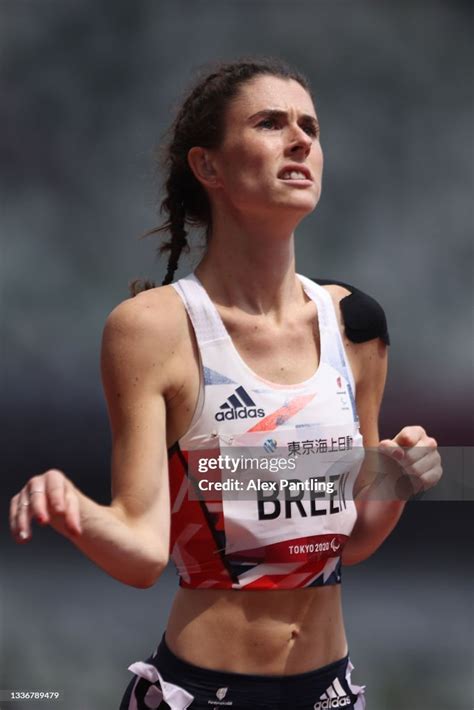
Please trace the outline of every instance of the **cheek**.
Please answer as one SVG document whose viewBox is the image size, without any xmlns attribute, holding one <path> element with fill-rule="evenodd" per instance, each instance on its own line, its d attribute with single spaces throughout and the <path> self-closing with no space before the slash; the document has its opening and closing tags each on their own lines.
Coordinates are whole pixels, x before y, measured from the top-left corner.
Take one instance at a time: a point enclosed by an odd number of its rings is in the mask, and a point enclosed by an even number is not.
<svg viewBox="0 0 474 710">
<path fill-rule="evenodd" d="M 248 196 L 248 192 L 255 192 L 255 188 L 262 184 L 262 168 L 255 159 L 255 156 L 247 156 L 240 154 L 237 159 L 234 168 L 230 167 L 227 172 L 226 179 L 226 183 L 230 190 L 233 192 L 234 196 L 246 194 Z"/>
<path fill-rule="evenodd" d="M 226 152 L 223 163 L 225 167 L 226 182 L 234 184 L 239 184 L 243 186 L 257 183 L 261 183 L 265 176 L 273 175 L 275 164 L 275 158 L 274 151 L 266 148 L 260 144 L 257 145 L 247 142 L 244 144 L 240 143 L 230 147 Z"/>
<path fill-rule="evenodd" d="M 320 155 L 319 156 L 320 162 L 320 166 L 322 172 L 324 165 L 324 154 L 321 148 L 319 150 Z"/>
<path fill-rule="evenodd" d="M 313 160 L 316 165 L 322 169 L 324 162 L 324 155 L 320 144 L 316 142 L 313 148 Z"/>
</svg>

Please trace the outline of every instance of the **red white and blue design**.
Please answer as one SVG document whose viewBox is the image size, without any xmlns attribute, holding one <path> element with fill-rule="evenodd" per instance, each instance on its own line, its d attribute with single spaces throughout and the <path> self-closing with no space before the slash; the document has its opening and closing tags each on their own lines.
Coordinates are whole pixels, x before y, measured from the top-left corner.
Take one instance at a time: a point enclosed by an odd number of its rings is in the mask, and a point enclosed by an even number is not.
<svg viewBox="0 0 474 710">
<path fill-rule="evenodd" d="M 315 373 L 306 381 L 292 385 L 274 384 L 254 373 L 238 353 L 215 307 L 197 276 L 193 273 L 173 284 L 184 304 L 194 329 L 200 353 L 202 372 L 201 389 L 197 408 L 188 431 L 169 451 L 171 510 L 171 536 L 170 553 L 180 578 L 180 585 L 186 588 L 250 590 L 291 589 L 341 583 L 341 554 L 355 524 L 356 514 L 352 489 L 364 455 L 354 395 L 354 379 L 346 356 L 332 299 L 325 289 L 304 276 L 298 275 L 307 296 L 316 303 L 320 336 L 320 362 Z M 244 453 L 258 457 L 260 464 L 266 458 L 281 461 L 278 470 L 263 467 L 264 475 L 242 469 L 199 472 L 198 460 L 226 456 L 240 459 Z M 210 496 L 199 493 L 199 479 L 224 480 L 232 478 L 245 492 L 223 490 Z M 248 492 L 250 478 L 266 480 L 269 489 Z M 282 479 L 299 483 L 305 490 L 281 490 Z M 333 489 L 329 496 L 316 487 L 329 483 Z"/>
</svg>

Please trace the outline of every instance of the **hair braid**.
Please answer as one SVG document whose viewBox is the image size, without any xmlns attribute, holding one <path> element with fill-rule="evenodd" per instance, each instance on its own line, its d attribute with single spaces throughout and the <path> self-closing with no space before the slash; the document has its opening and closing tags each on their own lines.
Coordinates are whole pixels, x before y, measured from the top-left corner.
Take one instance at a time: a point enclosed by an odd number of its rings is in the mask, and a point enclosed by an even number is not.
<svg viewBox="0 0 474 710">
<path fill-rule="evenodd" d="M 166 274 L 161 285 L 166 285 L 172 282 L 174 274 L 177 268 L 180 256 L 183 249 L 189 250 L 189 245 L 187 239 L 187 233 L 185 229 L 185 210 L 182 204 L 177 205 L 173 205 L 170 211 L 170 225 L 171 239 L 168 243 L 164 244 L 160 247 L 160 253 L 166 250 L 170 251 Z"/>
</svg>

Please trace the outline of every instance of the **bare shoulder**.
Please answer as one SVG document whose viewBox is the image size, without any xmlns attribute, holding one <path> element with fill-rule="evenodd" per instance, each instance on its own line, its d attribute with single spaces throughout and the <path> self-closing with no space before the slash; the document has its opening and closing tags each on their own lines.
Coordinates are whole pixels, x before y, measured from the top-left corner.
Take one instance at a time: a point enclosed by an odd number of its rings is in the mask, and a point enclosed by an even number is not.
<svg viewBox="0 0 474 710">
<path fill-rule="evenodd" d="M 181 300 L 172 286 L 163 286 L 144 291 L 132 298 L 124 300 L 114 308 L 107 318 L 105 326 L 106 330 L 115 333 L 142 338 L 159 336 L 174 339 L 179 337 L 179 332 L 186 323 L 185 311 Z"/>
<path fill-rule="evenodd" d="M 338 302 L 344 297 L 351 294 L 350 290 L 338 284 L 324 284 L 322 287 L 329 292 L 333 299 Z"/>
<path fill-rule="evenodd" d="M 106 377 L 118 368 L 132 372 L 140 373 L 140 380 L 146 379 L 147 374 L 154 377 L 163 393 L 171 386 L 169 364 L 179 347 L 184 335 L 188 333 L 186 313 L 181 300 L 172 286 L 164 286 L 145 291 L 118 304 L 107 317 L 104 328 L 102 342 L 102 371 Z"/>
</svg>

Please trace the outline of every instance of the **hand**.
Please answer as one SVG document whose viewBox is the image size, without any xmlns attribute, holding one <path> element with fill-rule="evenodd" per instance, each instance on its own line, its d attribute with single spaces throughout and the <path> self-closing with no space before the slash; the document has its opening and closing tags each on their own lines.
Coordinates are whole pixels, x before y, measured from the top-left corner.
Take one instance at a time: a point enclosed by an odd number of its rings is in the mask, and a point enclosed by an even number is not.
<svg viewBox="0 0 474 710">
<path fill-rule="evenodd" d="M 420 426 L 406 426 L 392 440 L 388 439 L 380 441 L 377 450 L 395 460 L 409 477 L 409 481 L 415 494 L 425 491 L 437 484 L 442 475 L 441 457 L 437 449 L 437 443 L 435 439 L 428 436 L 425 430 Z"/>
<path fill-rule="evenodd" d="M 32 536 L 32 520 L 36 519 L 39 524 L 44 525 L 49 524 L 58 532 L 66 536 L 76 536 L 82 534 L 78 492 L 70 480 L 60 471 L 56 469 L 51 469 L 42 474 L 31 478 L 18 494 L 11 499 L 10 508 L 10 527 L 13 538 L 19 543 L 29 541 Z"/>
</svg>

